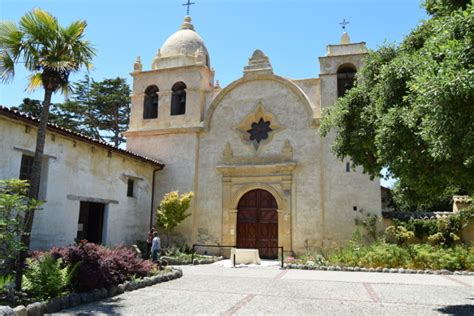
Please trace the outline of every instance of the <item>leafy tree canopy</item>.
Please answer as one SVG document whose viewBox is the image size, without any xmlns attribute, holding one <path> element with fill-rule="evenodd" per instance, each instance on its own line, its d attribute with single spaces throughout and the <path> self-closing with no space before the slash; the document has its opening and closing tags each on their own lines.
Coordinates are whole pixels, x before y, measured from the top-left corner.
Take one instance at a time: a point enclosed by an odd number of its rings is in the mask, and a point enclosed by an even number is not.
<svg viewBox="0 0 474 316">
<path fill-rule="evenodd" d="M 321 132 L 326 136 L 332 128 L 336 133 L 333 149 L 339 158 L 350 156 L 354 164 L 362 166 L 365 172 L 377 177 L 385 166 L 388 170 L 388 174 L 398 180 L 395 190 L 395 201 L 406 208 L 425 207 L 447 200 L 454 194 L 474 194 L 474 11 L 470 0 L 427 0 L 424 4 L 431 17 L 409 33 L 400 45 L 387 44 L 374 51 L 369 51 L 364 67 L 358 75 L 358 84 L 326 112 L 322 122 Z"/>
<path fill-rule="evenodd" d="M 117 146 L 126 141 L 122 134 L 127 130 L 129 121 L 130 109 L 130 89 L 124 78 L 105 79 L 97 82 L 85 75 L 85 78 L 72 85 L 72 93 L 71 98 L 62 103 L 51 104 L 48 121 L 82 134 L 111 143 Z M 22 104 L 13 108 L 37 117 L 41 114 L 42 106 L 39 100 L 25 98 Z"/>
<path fill-rule="evenodd" d="M 194 195 L 193 192 L 186 193 L 180 195 L 178 191 L 173 191 L 166 194 L 162 200 L 156 212 L 156 218 L 157 226 L 165 232 L 167 236 L 167 246 L 169 246 L 169 234 L 184 220 L 192 214 L 186 212 L 190 206 L 191 200 Z"/>
</svg>

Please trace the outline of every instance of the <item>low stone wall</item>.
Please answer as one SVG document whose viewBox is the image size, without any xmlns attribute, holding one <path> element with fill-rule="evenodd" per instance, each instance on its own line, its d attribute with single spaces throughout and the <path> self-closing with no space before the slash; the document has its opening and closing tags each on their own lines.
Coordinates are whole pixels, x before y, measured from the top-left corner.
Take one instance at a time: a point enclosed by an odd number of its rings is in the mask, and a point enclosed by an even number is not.
<svg viewBox="0 0 474 316">
<path fill-rule="evenodd" d="M 474 246 L 474 222 L 471 222 L 465 227 L 461 230 L 461 235 L 459 236 L 464 244 L 468 246 Z M 387 228 L 387 227 L 395 225 L 394 219 L 385 217 L 383 219 L 383 229 Z M 427 217 L 426 220 L 435 220 L 435 217 L 431 218 Z M 426 242 L 422 240 L 421 240 L 417 240 L 417 242 Z M 450 212 L 447 216 L 452 215 Z"/>
<path fill-rule="evenodd" d="M 191 264 L 195 265 L 204 264 L 210 264 L 214 263 L 223 259 L 223 257 L 212 257 L 204 258 L 200 259 L 196 258 L 191 262 L 191 260 L 187 261 L 180 260 L 174 257 L 167 256 L 163 256 L 159 259 L 161 260 L 165 260 L 168 264 L 169 265 L 187 265 Z"/>
<path fill-rule="evenodd" d="M 38 302 L 30 304 L 26 307 L 21 305 L 14 308 L 11 308 L 7 306 L 0 306 L 0 316 L 4 315 L 13 316 L 38 316 L 58 312 L 64 309 L 96 301 L 121 294 L 127 291 L 131 291 L 175 279 L 180 278 L 183 274 L 181 269 L 176 268 L 172 268 L 172 271 L 150 277 L 146 277 L 136 281 L 127 281 L 122 284 L 108 288 L 96 289 L 90 292 L 82 293 L 74 293 L 64 296 L 55 298 L 47 302 Z"/>
</svg>

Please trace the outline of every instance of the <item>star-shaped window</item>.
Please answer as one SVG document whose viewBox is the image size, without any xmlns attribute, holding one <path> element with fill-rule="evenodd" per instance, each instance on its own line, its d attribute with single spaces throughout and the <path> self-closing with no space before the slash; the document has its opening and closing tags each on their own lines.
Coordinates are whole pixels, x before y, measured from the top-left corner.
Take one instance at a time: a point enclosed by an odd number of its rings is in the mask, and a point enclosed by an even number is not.
<svg viewBox="0 0 474 316">
<path fill-rule="evenodd" d="M 284 127 L 280 125 L 276 117 L 270 112 L 265 111 L 261 101 L 253 111 L 243 118 L 239 125 L 236 126 L 236 129 L 240 135 L 242 141 L 246 144 L 252 145 L 256 151 L 258 153 L 263 146 L 271 141 L 275 133 L 282 130 Z"/>
<path fill-rule="evenodd" d="M 260 118 L 260 119 L 256 124 L 255 122 L 251 124 L 251 129 L 250 129 L 246 131 L 250 134 L 250 139 L 251 141 L 255 140 L 257 143 L 268 138 L 269 134 L 272 130 L 272 128 L 270 128 L 271 123 L 270 121 L 266 121 L 262 118 Z"/>
</svg>

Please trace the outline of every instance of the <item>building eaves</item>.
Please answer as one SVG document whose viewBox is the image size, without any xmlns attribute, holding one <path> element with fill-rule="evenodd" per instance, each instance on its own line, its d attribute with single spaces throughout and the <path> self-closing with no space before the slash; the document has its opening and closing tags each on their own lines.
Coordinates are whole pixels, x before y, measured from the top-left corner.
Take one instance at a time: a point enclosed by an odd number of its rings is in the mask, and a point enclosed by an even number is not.
<svg viewBox="0 0 474 316">
<path fill-rule="evenodd" d="M 114 146 L 103 141 L 99 140 L 93 138 L 70 130 L 53 123 L 48 123 L 47 129 L 51 131 L 76 140 L 96 145 L 105 149 L 122 154 L 141 161 L 152 164 L 160 169 L 164 169 L 165 164 L 159 161 L 134 152 Z M 5 106 L 0 105 L 0 115 L 25 122 L 26 123 L 36 126 L 39 124 L 39 119 L 26 113 L 11 109 Z"/>
</svg>

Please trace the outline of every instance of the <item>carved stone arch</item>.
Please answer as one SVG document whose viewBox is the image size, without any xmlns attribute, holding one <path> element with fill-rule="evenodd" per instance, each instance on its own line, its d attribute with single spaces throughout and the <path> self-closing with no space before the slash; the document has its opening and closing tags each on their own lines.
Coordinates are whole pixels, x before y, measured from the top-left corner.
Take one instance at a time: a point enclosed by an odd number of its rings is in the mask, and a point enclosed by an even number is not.
<svg viewBox="0 0 474 316">
<path fill-rule="evenodd" d="M 269 74 L 262 74 L 257 76 L 245 76 L 233 82 L 219 92 L 210 105 L 205 117 L 204 122 L 204 130 L 209 132 L 212 118 L 214 112 L 220 104 L 225 97 L 233 90 L 239 86 L 246 83 L 253 81 L 262 81 L 266 80 L 278 82 L 279 83 L 286 87 L 296 95 L 303 104 L 307 113 L 308 117 L 308 125 L 315 128 L 315 114 L 312 108 L 311 103 L 308 97 L 299 86 L 298 86 L 292 81 L 277 75 Z"/>
<path fill-rule="evenodd" d="M 267 191 L 272 194 L 276 201 L 278 206 L 278 210 L 287 210 L 287 203 L 283 197 L 283 193 L 281 189 L 276 188 L 271 185 L 262 183 L 251 183 L 253 184 L 248 184 L 238 189 L 233 195 L 231 202 L 231 209 L 237 209 L 240 199 L 248 192 L 257 189 L 261 189 Z"/>
<path fill-rule="evenodd" d="M 337 69 L 337 93 L 338 97 L 341 97 L 345 95 L 345 93 L 353 87 L 356 80 L 357 67 L 354 64 L 350 63 L 344 63 L 340 65 L 339 65 Z"/>
<path fill-rule="evenodd" d="M 338 65 L 337 70 L 336 72 L 338 73 L 345 70 L 346 69 L 351 69 L 355 72 L 359 71 L 358 70 L 357 67 L 353 63 L 347 62 L 345 63 L 341 63 L 343 64 Z"/>
</svg>

